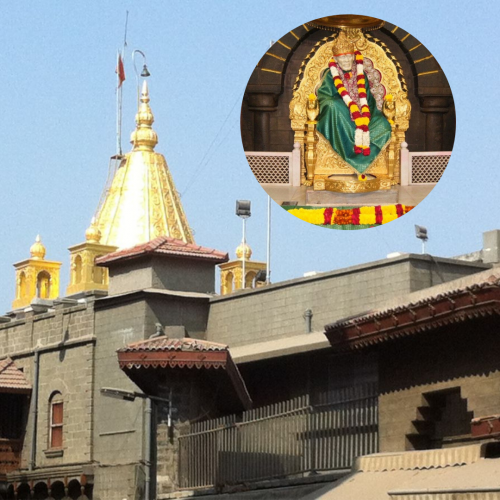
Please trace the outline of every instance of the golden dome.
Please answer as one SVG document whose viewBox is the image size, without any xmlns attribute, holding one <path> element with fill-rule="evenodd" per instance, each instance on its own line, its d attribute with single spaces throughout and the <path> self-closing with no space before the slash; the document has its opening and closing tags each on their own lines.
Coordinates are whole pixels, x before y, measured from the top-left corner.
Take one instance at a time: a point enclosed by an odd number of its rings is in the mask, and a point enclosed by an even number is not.
<svg viewBox="0 0 500 500">
<path fill-rule="evenodd" d="M 42 244 L 41 239 L 39 235 L 37 235 L 35 242 L 31 247 L 30 250 L 31 257 L 32 259 L 43 260 L 45 256 L 46 252 L 46 247 Z"/>
<path fill-rule="evenodd" d="M 158 142 L 158 137 L 156 133 L 152 128 L 152 125 L 154 121 L 154 116 L 148 103 L 150 102 L 148 87 L 146 80 L 144 80 L 142 90 L 140 101 L 141 101 L 138 112 L 136 115 L 136 122 L 137 126 L 135 131 L 131 135 L 130 143 L 134 146 L 134 150 L 152 151 Z"/>
<path fill-rule="evenodd" d="M 101 232 L 97 226 L 95 218 L 96 217 L 92 218 L 91 224 L 85 233 L 86 239 L 86 241 L 93 243 L 99 243 L 102 235 Z"/>
<path fill-rule="evenodd" d="M 237 248 L 236 251 L 236 255 L 238 259 L 243 260 L 250 260 L 251 254 L 252 256 L 252 251 L 250 247 L 246 242 L 242 242 Z"/>
</svg>

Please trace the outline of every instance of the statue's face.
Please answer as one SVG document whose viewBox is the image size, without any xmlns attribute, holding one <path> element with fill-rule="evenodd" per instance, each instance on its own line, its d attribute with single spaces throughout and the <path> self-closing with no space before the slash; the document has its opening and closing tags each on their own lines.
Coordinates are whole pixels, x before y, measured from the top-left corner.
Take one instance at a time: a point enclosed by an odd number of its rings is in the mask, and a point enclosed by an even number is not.
<svg viewBox="0 0 500 500">
<path fill-rule="evenodd" d="M 345 54 L 343 55 L 335 56 L 335 58 L 338 64 L 343 71 L 351 71 L 353 66 L 354 58 L 354 54 Z"/>
</svg>

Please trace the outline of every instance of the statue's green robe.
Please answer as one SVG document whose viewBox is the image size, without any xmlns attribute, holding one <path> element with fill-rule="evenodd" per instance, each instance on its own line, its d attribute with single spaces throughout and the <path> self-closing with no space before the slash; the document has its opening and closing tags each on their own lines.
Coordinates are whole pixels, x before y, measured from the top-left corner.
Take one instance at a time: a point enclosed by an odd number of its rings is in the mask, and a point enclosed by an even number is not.
<svg viewBox="0 0 500 500">
<path fill-rule="evenodd" d="M 370 155 L 366 156 L 354 153 L 355 124 L 345 103 L 334 85 L 331 73 L 328 69 L 324 76 L 317 95 L 320 109 L 318 120 L 317 129 L 329 142 L 334 150 L 359 173 L 364 173 L 379 154 L 391 137 L 391 126 L 383 114 L 378 109 L 374 98 L 370 91 L 367 77 L 365 73 L 367 100 L 371 115 L 369 127 L 370 137 Z"/>
</svg>

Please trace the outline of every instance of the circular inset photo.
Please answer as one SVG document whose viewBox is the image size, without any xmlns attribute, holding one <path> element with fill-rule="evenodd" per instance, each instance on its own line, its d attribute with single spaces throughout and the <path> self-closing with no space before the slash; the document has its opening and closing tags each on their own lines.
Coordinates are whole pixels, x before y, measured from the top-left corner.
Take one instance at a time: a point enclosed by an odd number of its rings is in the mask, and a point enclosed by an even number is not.
<svg viewBox="0 0 500 500">
<path fill-rule="evenodd" d="M 337 229 L 364 229 L 387 223 L 404 215 L 424 199 L 440 179 L 449 162 L 455 135 L 455 112 L 452 92 L 443 71 L 430 51 L 414 36 L 403 28 L 377 18 L 357 15 L 338 15 L 313 20 L 295 28 L 270 45 L 253 72 L 246 88 L 241 111 L 241 125 L 243 146 L 252 172 L 271 198 L 291 214 L 312 224 Z"/>
</svg>

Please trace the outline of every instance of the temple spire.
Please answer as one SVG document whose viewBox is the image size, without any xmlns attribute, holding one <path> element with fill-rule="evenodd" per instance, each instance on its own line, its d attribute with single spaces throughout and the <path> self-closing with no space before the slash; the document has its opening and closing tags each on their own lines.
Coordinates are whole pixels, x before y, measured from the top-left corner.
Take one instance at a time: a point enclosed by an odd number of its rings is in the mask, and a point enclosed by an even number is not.
<svg viewBox="0 0 500 500">
<path fill-rule="evenodd" d="M 187 243 L 195 243 L 164 155 L 153 150 L 158 142 L 158 137 L 152 126 L 154 118 L 150 105 L 149 88 L 144 80 L 141 94 L 139 108 L 135 118 L 136 127 L 131 136 L 132 151 L 124 155 L 116 171 L 101 208 L 96 216 L 95 224 L 101 236 L 100 244 L 122 248 L 126 248 L 147 242 L 159 236 L 166 236 L 181 240 Z"/>
<path fill-rule="evenodd" d="M 134 151 L 142 150 L 143 151 L 153 151 L 158 141 L 158 137 L 156 133 L 152 128 L 154 117 L 149 104 L 150 100 L 148 87 L 146 79 L 143 83 L 138 113 L 136 115 L 136 130 L 132 133 L 130 142 L 134 147 Z"/>
</svg>

